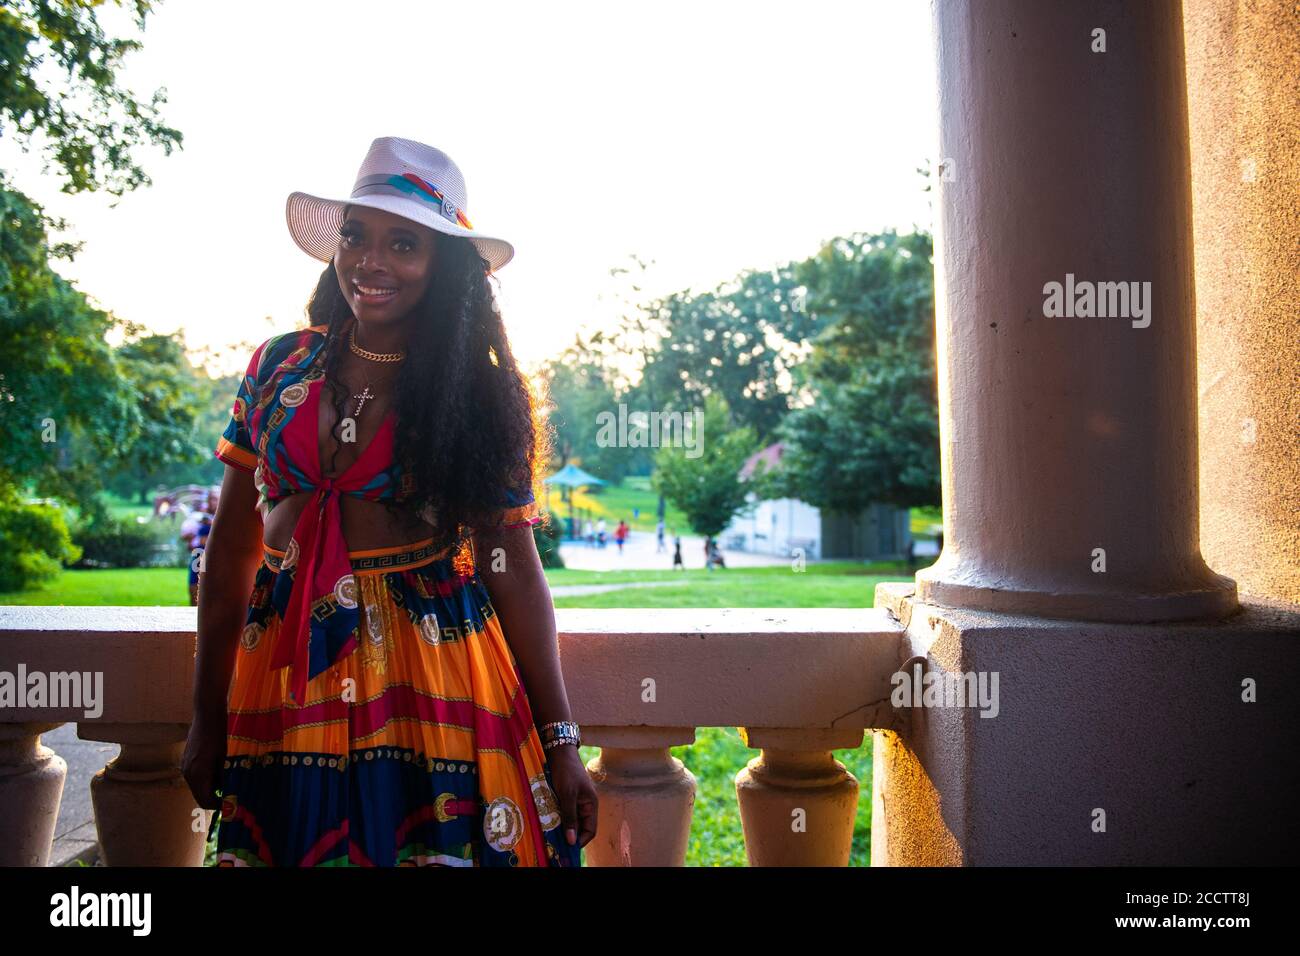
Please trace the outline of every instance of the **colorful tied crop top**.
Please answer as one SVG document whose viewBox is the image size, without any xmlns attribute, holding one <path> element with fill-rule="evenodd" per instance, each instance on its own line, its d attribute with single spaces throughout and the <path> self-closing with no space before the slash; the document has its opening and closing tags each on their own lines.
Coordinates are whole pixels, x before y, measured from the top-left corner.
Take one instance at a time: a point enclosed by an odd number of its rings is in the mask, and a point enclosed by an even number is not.
<svg viewBox="0 0 1300 956">
<path fill-rule="evenodd" d="M 298 520 L 279 570 L 293 572 L 291 594 L 271 660 L 272 668 L 291 666 L 291 699 L 302 702 L 307 682 L 349 654 L 358 644 L 358 590 L 341 525 L 340 494 L 367 500 L 405 499 L 410 489 L 393 457 L 395 413 L 392 409 L 360 456 L 335 478 L 323 478 L 318 439 L 320 389 L 324 380 L 323 360 L 326 326 L 318 326 L 271 337 L 255 350 L 236 395 L 231 418 L 216 446 L 215 456 L 227 464 L 253 473 L 259 496 L 258 506 L 265 517 L 275 502 L 298 492 L 314 494 Z M 541 518 L 530 486 L 511 490 L 498 516 L 497 527 L 513 527 L 536 524 Z"/>
</svg>

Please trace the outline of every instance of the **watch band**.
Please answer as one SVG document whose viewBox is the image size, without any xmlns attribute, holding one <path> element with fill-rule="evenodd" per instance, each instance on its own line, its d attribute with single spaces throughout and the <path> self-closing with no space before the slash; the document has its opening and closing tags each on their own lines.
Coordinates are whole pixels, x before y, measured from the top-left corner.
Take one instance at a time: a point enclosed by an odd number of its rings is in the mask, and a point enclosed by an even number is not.
<svg viewBox="0 0 1300 956">
<path fill-rule="evenodd" d="M 581 745 L 580 727 L 573 721 L 552 721 L 541 726 L 539 730 L 544 750 L 549 750 L 555 747 L 565 744 Z"/>
</svg>

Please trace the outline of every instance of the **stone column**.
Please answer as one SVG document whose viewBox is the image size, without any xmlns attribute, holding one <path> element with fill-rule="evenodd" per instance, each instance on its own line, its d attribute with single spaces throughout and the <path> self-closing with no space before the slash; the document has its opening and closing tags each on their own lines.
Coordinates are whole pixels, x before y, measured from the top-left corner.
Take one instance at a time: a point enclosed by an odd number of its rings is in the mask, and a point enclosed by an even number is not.
<svg viewBox="0 0 1300 956">
<path fill-rule="evenodd" d="M 0 866 L 48 866 L 67 768 L 66 761 L 40 742 L 40 735 L 61 726 L 61 722 L 0 723 L 0 827 Z"/>
<path fill-rule="evenodd" d="M 694 728 L 616 727 L 583 726 L 583 743 L 601 746 L 601 754 L 586 765 L 596 787 L 599 804 L 596 836 L 584 849 L 584 862 L 591 866 L 684 866 L 696 791 L 696 777 L 668 751 L 671 746 L 694 744 Z"/>
<path fill-rule="evenodd" d="M 1156 621 L 1221 616 L 1237 608 L 1235 584 L 1207 568 L 1198 545 L 1195 336 L 1188 151 L 1181 14 L 1177 0 L 1078 4 L 1017 0 L 935 3 L 942 169 L 936 231 L 936 297 L 944 511 L 944 550 L 936 565 L 917 574 L 918 599 L 937 605 L 1109 621 Z"/>
<path fill-rule="evenodd" d="M 1300 604 L 1300 511 L 1295 500 L 1300 483 L 1300 225 L 1300 41 L 1293 5 L 1282 2 L 1245 3 L 1234 0 L 1189 0 L 1184 4 L 1197 292 L 1201 525 L 1203 551 L 1213 566 L 1235 578 L 1243 592 Z"/>
<path fill-rule="evenodd" d="M 925 676 L 944 677 L 943 694 L 893 702 L 902 713 L 876 753 L 873 862 L 894 865 L 1276 865 L 1295 858 L 1300 843 L 1292 806 L 1300 775 L 1292 741 L 1298 721 L 1300 610 L 1245 600 L 1238 610 L 1235 583 L 1209 571 L 1198 542 L 1196 342 L 1192 274 L 1187 105 L 1181 5 L 1175 1 L 1066 3 L 1031 0 L 947 0 L 934 6 L 943 165 L 936 242 L 936 292 L 946 541 L 941 560 L 909 586 L 879 585 L 875 601 L 906 626 L 898 660 L 925 659 Z M 1103 282 L 1139 283 L 1139 309 L 1107 289 L 1107 317 L 1094 316 Z M 988 692 L 948 696 L 949 679 L 987 681 Z M 1075 314 L 1054 315 L 1048 297 L 1067 297 Z"/>
<path fill-rule="evenodd" d="M 120 754 L 91 780 L 91 795 L 103 863 L 107 866 L 201 866 L 212 811 L 198 808 L 178 767 L 188 729 L 185 725 L 111 724 L 89 722 L 78 726 L 78 737 L 121 744 Z"/>
<path fill-rule="evenodd" d="M 734 779 L 750 866 L 846 866 L 849 861 L 860 787 L 857 779 L 832 755 L 834 749 L 855 749 L 863 744 L 863 729 L 838 730 L 741 728 L 740 732 L 747 745 L 763 749 Z"/>
</svg>

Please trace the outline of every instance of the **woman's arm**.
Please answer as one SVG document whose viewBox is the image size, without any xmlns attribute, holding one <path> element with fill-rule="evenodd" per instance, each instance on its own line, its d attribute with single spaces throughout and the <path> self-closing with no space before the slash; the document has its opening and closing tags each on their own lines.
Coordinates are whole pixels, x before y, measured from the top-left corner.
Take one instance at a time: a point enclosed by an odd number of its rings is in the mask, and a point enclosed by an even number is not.
<svg viewBox="0 0 1300 956">
<path fill-rule="evenodd" d="M 235 652 L 246 620 L 247 604 L 259 563 L 262 559 L 262 518 L 256 507 L 258 496 L 252 472 L 226 464 L 220 498 L 208 536 L 200 572 L 196 664 L 193 700 L 197 719 L 219 715 L 224 725 L 227 696 L 234 665 Z"/>
<path fill-rule="evenodd" d="M 553 604 L 530 525 L 511 528 L 484 529 L 471 535 L 475 564 L 488 591 L 504 632 L 521 670 L 535 722 L 538 727 L 550 722 L 571 720 L 569 704 L 560 666 Z"/>
<path fill-rule="evenodd" d="M 553 604 L 530 526 L 526 526 L 490 529 L 471 534 L 475 563 L 499 618 L 508 643 L 519 666 L 536 726 L 572 718 L 561 672 Z M 598 796 L 576 746 L 564 743 L 546 752 L 568 844 L 582 848 L 597 835 Z"/>
</svg>

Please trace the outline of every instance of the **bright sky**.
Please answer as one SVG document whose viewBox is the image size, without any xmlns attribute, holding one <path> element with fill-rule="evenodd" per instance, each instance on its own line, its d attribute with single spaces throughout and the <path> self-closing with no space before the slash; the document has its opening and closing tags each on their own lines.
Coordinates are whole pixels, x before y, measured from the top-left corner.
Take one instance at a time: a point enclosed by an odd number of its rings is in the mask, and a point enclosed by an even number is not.
<svg viewBox="0 0 1300 956">
<path fill-rule="evenodd" d="M 914 0 L 782 3 L 729 2 L 428 4 L 402 0 L 193 3 L 165 0 L 143 34 L 144 48 L 129 57 L 123 78 L 142 100 L 166 85 L 165 119 L 186 137 L 181 152 L 140 151 L 154 185 L 129 194 L 112 210 L 107 195 L 61 196 L 54 180 L 41 181 L 34 156 L 15 162 L 12 146 L 0 147 L 0 160 L 24 191 L 73 223 L 86 248 L 63 272 L 103 307 L 162 333 L 182 329 L 191 348 L 225 349 L 299 326 L 308 296 L 323 266 L 296 248 L 285 227 L 284 200 L 293 189 L 345 199 L 372 138 L 391 134 L 430 143 L 449 153 L 467 179 L 467 214 L 478 229 L 513 242 L 516 257 L 496 275 L 515 354 L 530 366 L 569 343 L 579 328 L 611 327 L 617 317 L 610 269 L 638 257 L 656 262 L 646 279 L 650 296 L 690 287 L 705 291 L 741 272 L 807 256 L 831 236 L 889 227 L 929 226 L 930 211 L 917 168 L 934 157 L 936 128 L 929 4 Z M 232 350 L 213 371 L 229 371 L 247 361 Z"/>
</svg>

